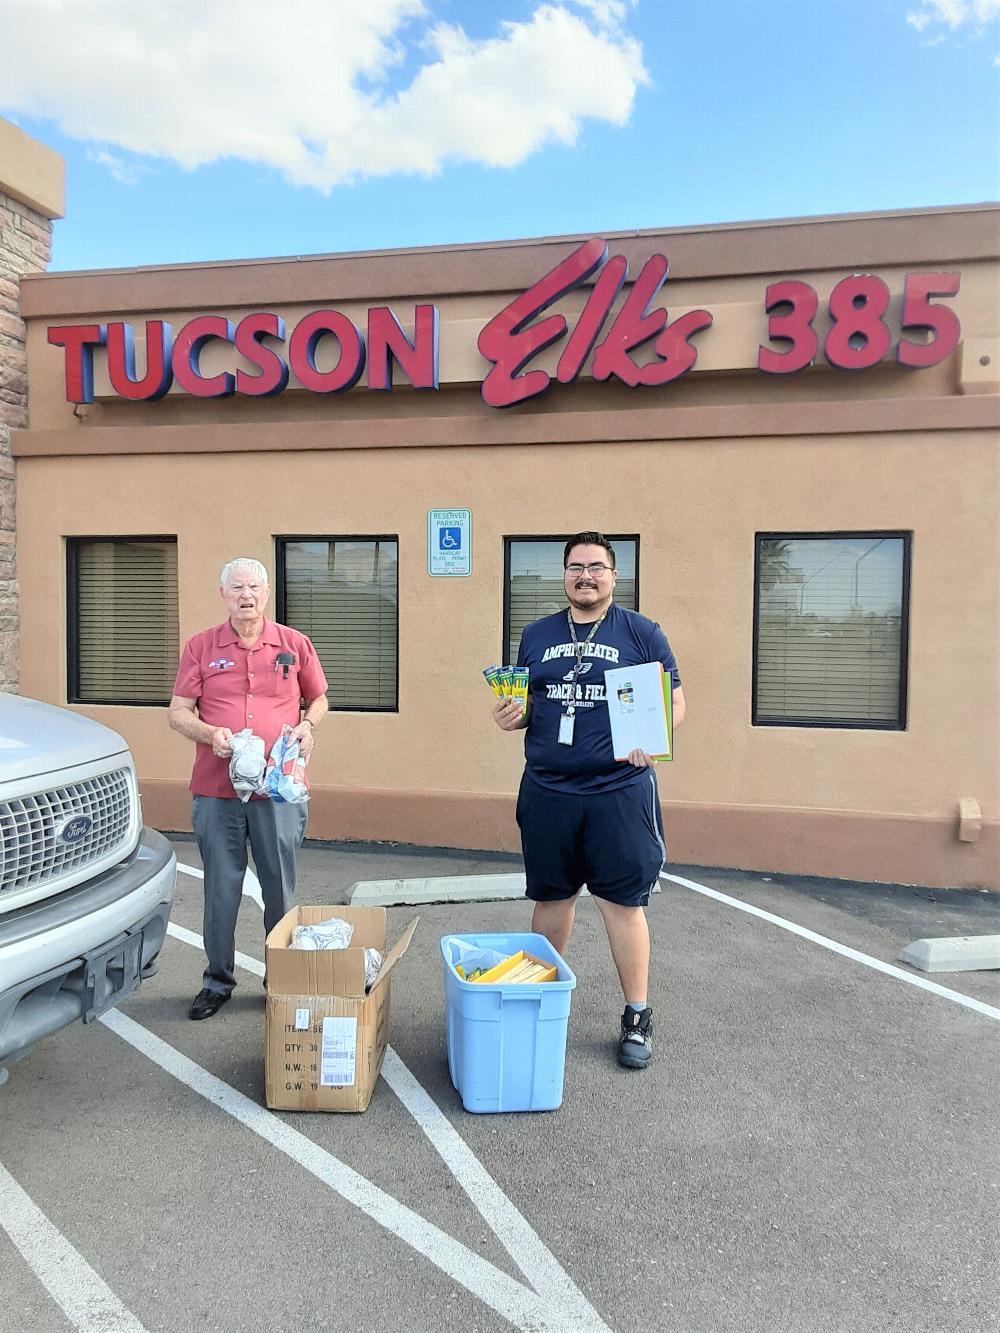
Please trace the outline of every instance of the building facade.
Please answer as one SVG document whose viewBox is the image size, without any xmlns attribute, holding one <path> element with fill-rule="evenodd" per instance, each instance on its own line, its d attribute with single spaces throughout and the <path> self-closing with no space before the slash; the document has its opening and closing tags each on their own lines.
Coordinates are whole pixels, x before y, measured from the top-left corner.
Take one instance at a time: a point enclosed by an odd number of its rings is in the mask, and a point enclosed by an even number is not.
<svg viewBox="0 0 1000 1333">
<path fill-rule="evenodd" d="M 10 450 L 11 431 L 27 425 L 27 373 L 24 323 L 19 314 L 19 283 L 25 274 L 43 271 L 51 258 L 52 219 L 63 216 L 64 192 L 64 165 L 60 156 L 0 118 L 0 690 L 14 692 L 18 684 L 19 640 L 18 592 L 16 562 L 16 494 L 15 467 Z"/>
<path fill-rule="evenodd" d="M 234 555 L 258 556 L 273 570 L 274 612 L 315 639 L 332 687 L 312 766 L 311 836 L 513 850 L 521 741 L 494 728 L 482 668 L 513 660 L 522 624 L 561 605 L 561 544 L 567 533 L 597 527 L 613 538 L 619 561 L 618 599 L 662 623 L 679 661 L 689 712 L 672 763 L 659 769 L 671 860 L 680 862 L 936 885 L 1000 886 L 997 522 L 998 326 L 997 209 L 985 206 L 323 257 L 27 276 L 20 285 L 27 339 L 29 427 L 12 435 L 18 474 L 22 693 L 87 711 L 125 734 L 137 755 L 147 821 L 166 829 L 189 829 L 190 745 L 168 731 L 165 711 L 180 642 L 222 618 L 217 572 Z"/>
</svg>

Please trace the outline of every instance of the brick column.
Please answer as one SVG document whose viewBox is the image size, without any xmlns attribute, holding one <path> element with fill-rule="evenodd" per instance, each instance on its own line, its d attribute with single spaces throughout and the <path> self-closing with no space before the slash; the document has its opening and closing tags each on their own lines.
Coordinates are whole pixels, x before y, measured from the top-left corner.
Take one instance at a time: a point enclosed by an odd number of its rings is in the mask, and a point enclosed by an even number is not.
<svg viewBox="0 0 1000 1333">
<path fill-rule="evenodd" d="M 19 678 L 19 624 L 16 561 L 16 492 L 15 467 L 10 448 L 11 430 L 28 426 L 28 390 L 24 323 L 19 314 L 19 283 L 23 275 L 44 270 L 51 257 L 52 216 L 62 216 L 63 162 L 57 155 L 6 122 L 0 120 L 0 691 L 16 692 Z"/>
</svg>

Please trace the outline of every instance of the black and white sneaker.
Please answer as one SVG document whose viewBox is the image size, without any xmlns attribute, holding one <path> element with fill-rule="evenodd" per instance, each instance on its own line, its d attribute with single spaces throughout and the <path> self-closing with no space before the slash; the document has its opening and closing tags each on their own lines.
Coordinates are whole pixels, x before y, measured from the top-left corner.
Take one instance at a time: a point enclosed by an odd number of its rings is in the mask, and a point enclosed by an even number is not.
<svg viewBox="0 0 1000 1333">
<path fill-rule="evenodd" d="M 642 1069 L 650 1063 L 652 1052 L 652 1009 L 648 1006 L 639 1013 L 626 1006 L 621 1022 L 621 1036 L 618 1047 L 618 1061 L 623 1067 Z"/>
</svg>

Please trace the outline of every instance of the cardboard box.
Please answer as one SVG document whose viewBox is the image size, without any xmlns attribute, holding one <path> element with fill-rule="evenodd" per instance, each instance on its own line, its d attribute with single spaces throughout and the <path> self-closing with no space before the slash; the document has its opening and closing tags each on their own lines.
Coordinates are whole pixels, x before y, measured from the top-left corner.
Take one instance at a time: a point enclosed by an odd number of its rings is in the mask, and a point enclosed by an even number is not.
<svg viewBox="0 0 1000 1333">
<path fill-rule="evenodd" d="M 265 1090 L 267 1106 L 272 1109 L 338 1112 L 362 1112 L 370 1101 L 381 1067 L 389 1035 L 391 971 L 408 947 L 418 920 L 411 921 L 393 947 L 386 951 L 386 912 L 384 908 L 301 906 L 286 914 L 268 935 L 265 944 L 267 983 L 265 1041 Z M 290 948 L 292 933 L 297 925 L 313 925 L 336 916 L 353 924 L 354 931 L 350 948 L 314 951 Z M 382 968 L 369 994 L 365 994 L 364 948 L 377 947 L 384 955 Z"/>
</svg>

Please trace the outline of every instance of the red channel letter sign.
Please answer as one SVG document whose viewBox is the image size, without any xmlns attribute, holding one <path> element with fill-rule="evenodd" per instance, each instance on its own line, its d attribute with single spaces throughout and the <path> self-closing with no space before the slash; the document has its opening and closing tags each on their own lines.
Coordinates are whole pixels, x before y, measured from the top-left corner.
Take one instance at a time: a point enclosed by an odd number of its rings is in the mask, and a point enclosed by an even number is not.
<svg viewBox="0 0 1000 1333">
<path fill-rule="evenodd" d="M 568 323 L 562 315 L 553 314 L 534 324 L 529 321 L 602 269 L 561 355 L 556 374 L 561 383 L 569 383 L 578 376 L 595 345 L 592 374 L 599 381 L 615 377 L 631 387 L 663 385 L 681 376 L 695 364 L 697 352 L 688 339 L 714 322 L 708 310 L 691 310 L 670 325 L 665 309 L 648 309 L 668 276 L 667 258 L 653 254 L 646 262 L 601 343 L 597 343 L 627 276 L 627 262 L 621 255 L 608 260 L 608 246 L 596 237 L 583 245 L 497 315 L 482 330 L 477 344 L 482 355 L 494 364 L 481 385 L 484 402 L 495 407 L 508 407 L 543 392 L 551 382 L 548 374 L 538 369 L 520 374 L 529 359 L 567 333 Z M 630 354 L 652 342 L 653 360 L 640 366 Z"/>
<path fill-rule="evenodd" d="M 324 308 L 307 313 L 288 335 L 283 318 L 266 310 L 247 315 L 235 325 L 224 315 L 199 315 L 187 322 L 176 335 L 164 320 L 147 320 L 145 370 L 137 373 L 134 330 L 124 322 L 49 327 L 48 343 L 64 348 L 66 396 L 71 403 L 92 403 L 94 350 L 105 346 L 110 383 L 117 396 L 136 402 L 162 398 L 174 383 L 193 398 L 268 397 L 283 393 L 292 376 L 308 392 L 331 395 L 349 391 L 365 376 L 368 390 L 390 391 L 395 367 L 414 389 L 438 389 L 439 313 L 433 304 L 414 306 L 412 342 L 388 306 L 368 309 L 366 336 L 344 312 Z M 691 371 L 699 354 L 691 339 L 714 324 L 711 311 L 695 308 L 670 321 L 667 310 L 654 304 L 670 273 L 666 257 L 656 253 L 646 260 L 616 311 L 615 307 L 628 278 L 628 262 L 622 255 L 609 256 L 606 241 L 594 237 L 581 245 L 486 323 L 479 335 L 477 348 L 490 365 L 480 389 L 486 405 L 503 409 L 526 401 L 549 389 L 552 376 L 529 363 L 541 352 L 565 337 L 554 376 L 562 385 L 576 381 L 589 359 L 594 380 L 616 379 L 631 387 L 659 387 Z M 908 273 L 904 282 L 896 335 L 887 318 L 892 299 L 886 282 L 874 274 L 855 274 L 837 281 L 827 301 L 821 331 L 814 327 L 821 301 L 811 284 L 789 278 L 768 285 L 764 298 L 769 344 L 758 347 L 757 368 L 768 375 L 800 372 L 822 358 L 839 369 L 864 370 L 881 362 L 894 347 L 898 364 L 918 369 L 939 364 L 954 353 L 962 336 L 957 313 L 939 302 L 958 293 L 961 275 L 952 272 Z M 230 344 L 252 368 L 204 374 L 200 353 L 213 340 Z M 585 305 L 571 328 L 565 315 L 547 311 L 568 293 L 591 282 Z"/>
<path fill-rule="evenodd" d="M 292 374 L 305 389 L 318 394 L 336 394 L 351 389 L 367 371 L 367 388 L 382 391 L 392 388 L 393 365 L 397 366 L 415 389 L 438 389 L 438 310 L 428 303 L 414 308 L 414 335 L 412 343 L 389 307 L 373 307 L 367 313 L 367 339 L 348 317 L 337 310 L 318 310 L 303 316 L 287 340 L 287 359 L 279 347 L 286 342 L 285 321 L 271 312 L 252 312 L 235 325 L 223 315 L 200 315 L 187 322 L 174 337 L 170 324 L 159 320 L 146 321 L 146 371 L 141 377 L 136 374 L 133 327 L 125 323 L 55 326 L 48 328 L 48 343 L 64 348 L 66 398 L 73 403 L 91 403 L 94 397 L 93 370 L 95 348 L 106 346 L 109 378 L 116 394 L 134 401 L 155 400 L 167 393 L 173 383 L 194 398 L 219 398 L 237 394 L 253 397 L 274 396 L 284 391 Z M 203 375 L 201 351 L 212 339 L 231 344 L 254 368 Z M 335 353 L 332 366 L 320 367 L 317 349 L 323 341 Z"/>
</svg>

